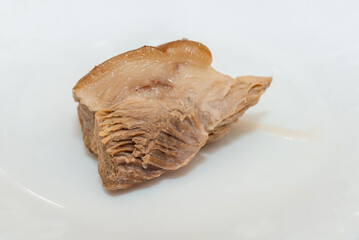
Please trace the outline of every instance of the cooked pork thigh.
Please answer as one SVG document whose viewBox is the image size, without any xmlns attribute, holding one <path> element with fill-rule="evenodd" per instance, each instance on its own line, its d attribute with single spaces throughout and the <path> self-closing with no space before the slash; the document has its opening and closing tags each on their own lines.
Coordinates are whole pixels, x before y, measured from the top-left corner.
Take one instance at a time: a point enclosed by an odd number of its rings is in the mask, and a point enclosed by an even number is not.
<svg viewBox="0 0 359 240">
<path fill-rule="evenodd" d="M 256 104 L 266 88 L 270 85 L 271 78 L 250 76 L 233 78 L 218 72 L 211 67 L 212 56 L 208 48 L 200 43 L 186 40 L 181 40 L 154 47 L 146 46 L 114 57 L 96 67 L 79 81 L 73 89 L 74 99 L 79 102 L 78 112 L 85 144 L 90 150 L 98 155 L 99 163 L 99 172 L 105 187 L 110 190 L 123 189 L 131 187 L 149 179 L 160 176 L 164 172 L 175 170 L 186 165 L 207 142 L 217 140 L 229 131 L 231 125 L 250 107 Z"/>
</svg>

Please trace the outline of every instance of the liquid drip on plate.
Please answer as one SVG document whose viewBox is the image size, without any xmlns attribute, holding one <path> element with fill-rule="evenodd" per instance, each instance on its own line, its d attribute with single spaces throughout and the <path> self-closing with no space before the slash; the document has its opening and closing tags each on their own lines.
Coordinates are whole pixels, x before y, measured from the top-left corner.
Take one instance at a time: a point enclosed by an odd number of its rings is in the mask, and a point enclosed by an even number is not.
<svg viewBox="0 0 359 240">
<path fill-rule="evenodd" d="M 319 136 L 319 134 L 317 130 L 307 131 L 291 129 L 273 125 L 260 123 L 245 121 L 239 121 L 238 125 L 241 129 L 264 132 L 269 134 L 281 137 L 287 140 L 302 140 L 300 141 L 316 140 Z"/>
</svg>

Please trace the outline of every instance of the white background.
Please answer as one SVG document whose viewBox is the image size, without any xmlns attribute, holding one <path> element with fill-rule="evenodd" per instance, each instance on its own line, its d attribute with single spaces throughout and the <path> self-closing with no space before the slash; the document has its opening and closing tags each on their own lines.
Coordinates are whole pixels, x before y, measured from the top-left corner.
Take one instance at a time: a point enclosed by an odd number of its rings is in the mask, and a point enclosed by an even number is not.
<svg viewBox="0 0 359 240">
<path fill-rule="evenodd" d="M 228 239 L 251 240 L 327 240 L 336 239 L 359 240 L 359 140 L 359 1 L 134 1 L 0 1 L 0 239 Z M 156 45 L 184 37 L 204 43 L 211 49 L 214 60 L 212 65 L 221 72 L 234 76 L 251 74 L 256 75 L 273 76 L 273 83 L 255 107 L 248 111 L 225 138 L 204 148 L 188 166 L 130 190 L 110 194 L 103 189 L 97 171 L 97 159 L 84 148 L 71 90 L 78 80 L 96 65 L 117 54 L 146 45 Z"/>
</svg>

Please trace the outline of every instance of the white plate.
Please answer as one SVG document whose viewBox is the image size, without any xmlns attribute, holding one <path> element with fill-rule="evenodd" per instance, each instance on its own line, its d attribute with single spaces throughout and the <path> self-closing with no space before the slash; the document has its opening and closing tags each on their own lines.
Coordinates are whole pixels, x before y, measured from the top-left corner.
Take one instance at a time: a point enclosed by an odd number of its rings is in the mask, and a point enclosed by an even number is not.
<svg viewBox="0 0 359 240">
<path fill-rule="evenodd" d="M 358 142 L 359 98 L 359 60 L 358 1 L 282 1 L 174 1 L 92 2 L 84 1 L 2 1 L 0 10 L 0 239 L 179 239 L 302 240 L 359 239 L 359 146 Z M 84 148 L 71 90 L 75 83 L 95 65 L 119 53 L 145 45 L 155 45 L 184 37 L 203 42 L 211 49 L 214 57 L 213 66 L 220 71 L 232 75 L 273 75 L 273 83 L 255 107 L 249 110 L 225 138 L 204 148 L 190 164 L 182 169 L 127 191 L 109 193 L 103 189 L 98 175 L 96 158 Z"/>
</svg>

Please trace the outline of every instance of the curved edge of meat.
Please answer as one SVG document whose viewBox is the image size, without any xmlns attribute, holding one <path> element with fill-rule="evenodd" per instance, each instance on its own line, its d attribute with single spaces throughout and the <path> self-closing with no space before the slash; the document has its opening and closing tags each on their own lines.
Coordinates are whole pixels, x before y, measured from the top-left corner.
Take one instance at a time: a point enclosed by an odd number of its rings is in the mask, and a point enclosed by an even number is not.
<svg viewBox="0 0 359 240">
<path fill-rule="evenodd" d="M 159 47 L 146 46 L 126 52 L 111 58 L 108 60 L 95 67 L 87 74 L 79 80 L 72 90 L 75 101 L 82 103 L 83 90 L 88 85 L 96 82 L 98 78 L 116 68 L 124 63 L 144 59 L 159 59 L 169 57 L 172 62 L 189 62 L 205 66 L 209 66 L 212 61 L 212 55 L 209 49 L 204 45 L 198 42 L 187 40 L 179 40 L 160 45 Z"/>
</svg>

